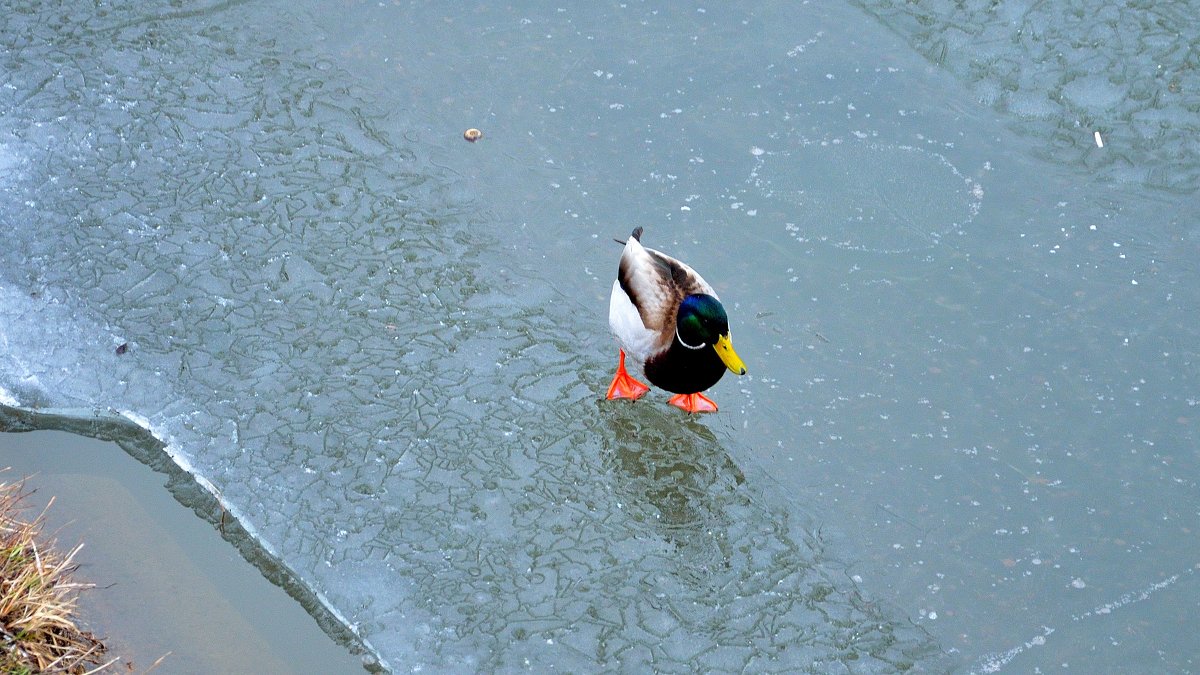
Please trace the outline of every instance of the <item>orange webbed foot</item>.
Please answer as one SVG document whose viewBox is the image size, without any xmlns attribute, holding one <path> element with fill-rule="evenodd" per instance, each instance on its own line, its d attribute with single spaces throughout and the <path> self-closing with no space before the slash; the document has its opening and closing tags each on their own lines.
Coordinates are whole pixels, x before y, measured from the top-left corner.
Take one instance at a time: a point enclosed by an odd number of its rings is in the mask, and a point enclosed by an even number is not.
<svg viewBox="0 0 1200 675">
<path fill-rule="evenodd" d="M 669 399 L 669 404 L 676 406 L 689 413 L 714 412 L 718 411 L 717 405 L 710 399 L 700 393 L 694 393 L 692 394 L 676 394 Z"/>
<path fill-rule="evenodd" d="M 646 394 L 649 390 L 648 386 L 631 377 L 625 367 L 625 353 L 621 349 L 617 371 L 606 395 L 606 399 L 626 398 L 635 400 Z"/>
</svg>

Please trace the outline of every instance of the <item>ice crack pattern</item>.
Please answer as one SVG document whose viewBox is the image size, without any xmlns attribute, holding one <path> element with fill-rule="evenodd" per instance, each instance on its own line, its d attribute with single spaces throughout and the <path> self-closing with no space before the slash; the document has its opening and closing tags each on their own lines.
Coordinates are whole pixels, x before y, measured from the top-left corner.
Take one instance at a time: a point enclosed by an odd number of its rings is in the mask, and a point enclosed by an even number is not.
<svg viewBox="0 0 1200 675">
<path fill-rule="evenodd" d="M 937 658 L 939 650 L 921 630 L 861 597 L 801 514 L 765 500 L 706 427 L 651 408 L 631 417 L 598 406 L 595 379 L 603 370 L 597 338 L 581 337 L 579 301 L 559 296 L 532 270 L 510 264 L 519 245 L 481 226 L 487 214 L 450 176 L 388 130 L 390 121 L 338 69 L 253 28 L 286 22 L 284 5 L 224 3 L 184 12 L 173 3 L 133 3 L 93 8 L 71 3 L 11 3 L 0 19 L 6 56 L 0 89 L 5 107 L 0 215 L 7 233 L 0 281 L 14 297 L 0 315 L 5 337 L 4 386 L 21 405 L 108 407 L 140 414 L 247 518 L 264 543 L 352 625 L 384 667 L 515 672 L 555 665 L 563 669 L 893 672 Z"/>
<path fill-rule="evenodd" d="M 920 52 L 967 83 L 981 102 L 1018 117 L 1017 131 L 1043 140 L 1043 155 L 1049 160 L 1088 168 L 1106 180 L 1143 184 L 1173 191 L 1193 192 L 1200 178 L 1200 108 L 1196 107 L 1200 83 L 1200 21 L 1192 4 L 1184 1 L 1145 3 L 1130 0 L 1100 3 L 1075 0 L 1064 3 L 994 2 L 983 0 L 949 3 L 936 0 L 890 1 L 856 0 L 857 4 L 903 35 Z M 1097 130 L 1105 147 L 1097 148 Z"/>
</svg>

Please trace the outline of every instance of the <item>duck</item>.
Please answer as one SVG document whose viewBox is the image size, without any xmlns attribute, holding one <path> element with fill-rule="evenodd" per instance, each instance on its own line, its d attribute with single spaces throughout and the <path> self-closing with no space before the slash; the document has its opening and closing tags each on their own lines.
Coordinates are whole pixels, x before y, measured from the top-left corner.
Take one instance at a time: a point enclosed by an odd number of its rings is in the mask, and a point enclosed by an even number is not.
<svg viewBox="0 0 1200 675">
<path fill-rule="evenodd" d="M 714 290 L 693 268 L 675 258 L 641 244 L 643 227 L 636 227 L 625 242 L 610 298 L 609 325 L 619 344 L 619 359 L 616 373 L 606 395 L 607 399 L 640 399 L 651 388 L 629 374 L 631 368 L 655 386 L 674 394 L 667 402 L 689 413 L 717 412 L 717 404 L 702 393 L 717 383 L 727 370 L 741 376 L 746 373 L 746 367 L 733 348 L 727 313 Z"/>
</svg>

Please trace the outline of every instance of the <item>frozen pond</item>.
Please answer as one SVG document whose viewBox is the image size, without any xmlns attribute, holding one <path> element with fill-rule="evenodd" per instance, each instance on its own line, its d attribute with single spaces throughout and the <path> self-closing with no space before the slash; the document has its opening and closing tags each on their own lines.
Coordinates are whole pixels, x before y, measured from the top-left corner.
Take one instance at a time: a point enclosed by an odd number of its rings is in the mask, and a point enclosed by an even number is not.
<svg viewBox="0 0 1200 675">
<path fill-rule="evenodd" d="M 1199 372 L 1200 126 L 1199 21 L 1185 3 L 1065 3 L 1062 13 L 1023 3 L 721 3 L 709 6 L 293 2 L 10 3 L 0 17 L 0 404 L 52 411 L 65 427 L 131 419 L 167 445 L 141 457 L 194 475 L 194 506 L 238 518 L 260 565 L 301 589 L 313 613 L 345 624 L 386 670 L 431 672 L 668 671 L 800 672 L 1198 671 L 1193 619 L 1200 603 Z M 643 225 L 645 242 L 692 263 L 722 294 L 748 375 L 715 386 L 720 414 L 688 418 L 657 393 L 635 404 L 602 400 L 617 359 L 606 317 L 620 238 Z"/>
</svg>

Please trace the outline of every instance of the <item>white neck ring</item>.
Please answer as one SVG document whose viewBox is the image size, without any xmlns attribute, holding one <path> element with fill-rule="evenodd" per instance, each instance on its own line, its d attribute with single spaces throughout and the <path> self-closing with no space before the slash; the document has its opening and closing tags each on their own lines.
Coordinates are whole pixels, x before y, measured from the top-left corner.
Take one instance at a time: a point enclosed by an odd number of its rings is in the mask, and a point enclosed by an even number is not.
<svg viewBox="0 0 1200 675">
<path fill-rule="evenodd" d="M 677 328 L 676 331 L 676 338 L 680 344 L 689 349 L 694 350 L 698 350 L 703 348 L 707 346 L 707 343 L 701 343 L 700 345 L 694 346 L 687 343 L 682 339 Z"/>
</svg>

